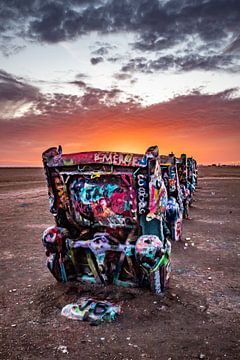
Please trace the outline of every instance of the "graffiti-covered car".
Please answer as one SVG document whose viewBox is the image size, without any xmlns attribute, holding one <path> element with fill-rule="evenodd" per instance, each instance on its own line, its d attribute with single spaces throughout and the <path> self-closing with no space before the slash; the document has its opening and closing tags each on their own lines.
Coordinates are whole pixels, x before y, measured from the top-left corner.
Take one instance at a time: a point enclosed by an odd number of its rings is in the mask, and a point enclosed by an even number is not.
<svg viewBox="0 0 240 360">
<path fill-rule="evenodd" d="M 183 214 L 184 210 L 183 205 L 182 195 L 179 178 L 177 164 L 177 160 L 174 154 L 172 153 L 167 156 L 165 155 L 160 155 L 160 164 L 162 172 L 162 176 L 167 189 L 168 197 L 168 201 L 166 209 L 166 224 L 168 227 L 170 236 L 173 241 L 177 241 L 181 240 L 182 232 L 182 226 Z"/>
<path fill-rule="evenodd" d="M 61 148 L 51 148 L 45 151 L 42 156 L 48 187 L 50 210 L 55 219 L 55 225 L 45 230 L 42 239 L 46 251 L 48 268 L 57 280 L 63 282 L 77 280 L 83 283 L 111 284 L 127 286 L 143 286 L 150 287 L 153 292 L 159 294 L 163 292 L 168 286 L 171 267 L 171 243 L 165 238 L 163 223 L 165 217 L 168 198 L 166 188 L 161 174 L 160 159 L 158 147 L 149 147 L 145 154 L 136 154 L 116 152 L 83 152 L 71 154 L 63 154 Z"/>
<path fill-rule="evenodd" d="M 190 156 L 187 160 L 187 166 L 188 172 L 187 170 L 188 176 L 188 184 L 190 195 L 189 205 L 191 206 L 193 199 L 193 195 L 195 191 L 197 183 L 197 164 L 196 160 L 191 157 Z"/>
<path fill-rule="evenodd" d="M 193 199 L 193 195 L 196 187 L 197 181 L 198 172 L 197 169 L 197 161 L 191 157 L 187 157 L 187 155 L 185 154 L 181 154 L 180 158 L 176 158 L 178 172 L 179 174 L 179 178 L 182 196 L 183 206 L 183 216 L 185 219 L 189 219 L 189 207 L 192 203 Z"/>
<path fill-rule="evenodd" d="M 180 158 L 177 158 L 176 160 L 179 177 L 180 186 L 181 190 L 181 194 L 183 206 L 183 218 L 185 219 L 189 219 L 189 212 L 190 194 L 188 176 L 188 168 L 187 155 L 185 154 L 181 154 Z"/>
</svg>

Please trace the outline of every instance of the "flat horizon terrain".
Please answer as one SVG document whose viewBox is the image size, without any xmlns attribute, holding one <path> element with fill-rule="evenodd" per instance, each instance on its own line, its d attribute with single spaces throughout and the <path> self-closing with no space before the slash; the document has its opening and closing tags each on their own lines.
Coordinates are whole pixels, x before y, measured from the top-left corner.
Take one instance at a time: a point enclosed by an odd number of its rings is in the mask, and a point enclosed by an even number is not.
<svg viewBox="0 0 240 360">
<path fill-rule="evenodd" d="M 105 359 L 118 360 L 159 359 L 163 360 L 206 359 L 213 360 L 230 359 L 239 359 L 240 347 L 240 179 L 240 167 L 216 167 L 200 166 L 199 171 L 199 180 L 194 202 L 190 212 L 192 220 L 184 221 L 183 241 L 172 244 L 173 269 L 170 286 L 164 297 L 159 297 L 143 289 L 133 289 L 116 287 L 86 286 L 76 283 L 60 284 L 56 282 L 46 267 L 46 257 L 41 241 L 41 233 L 49 226 L 54 225 L 54 220 L 49 211 L 47 188 L 43 168 L 0 168 L 1 232 L 0 238 L 1 252 L 0 273 L 1 277 L 0 290 L 0 359 L 6 360 L 23 359 Z M 116 322 L 92 326 L 88 323 L 69 320 L 60 315 L 62 307 L 68 303 L 75 302 L 80 296 L 93 296 L 99 299 L 109 299 L 122 305 L 122 313 Z M 62 353 L 60 346 L 66 346 L 68 353 Z"/>
</svg>

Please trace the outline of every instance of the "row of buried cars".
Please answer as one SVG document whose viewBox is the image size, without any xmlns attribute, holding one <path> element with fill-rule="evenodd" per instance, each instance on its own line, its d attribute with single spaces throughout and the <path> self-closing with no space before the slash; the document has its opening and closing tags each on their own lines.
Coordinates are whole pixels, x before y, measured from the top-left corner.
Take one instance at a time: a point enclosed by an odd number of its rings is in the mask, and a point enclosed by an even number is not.
<svg viewBox="0 0 240 360">
<path fill-rule="evenodd" d="M 50 210 L 55 219 L 55 224 L 44 231 L 42 239 L 46 251 L 48 268 L 56 279 L 61 282 L 76 281 L 83 283 L 101 284 L 105 285 L 112 284 L 133 287 L 137 286 L 150 288 L 155 294 L 161 294 L 168 288 L 171 269 L 171 241 L 177 241 L 181 239 L 183 218 L 189 219 L 189 211 L 197 181 L 197 162 L 183 154 L 178 158 L 173 154 L 166 156 L 159 154 L 158 146 L 152 146 L 143 154 L 138 154 L 115 152 L 102 152 L 98 151 L 63 154 L 61 146 L 51 148 L 45 151 L 42 156 L 47 181 Z"/>
</svg>

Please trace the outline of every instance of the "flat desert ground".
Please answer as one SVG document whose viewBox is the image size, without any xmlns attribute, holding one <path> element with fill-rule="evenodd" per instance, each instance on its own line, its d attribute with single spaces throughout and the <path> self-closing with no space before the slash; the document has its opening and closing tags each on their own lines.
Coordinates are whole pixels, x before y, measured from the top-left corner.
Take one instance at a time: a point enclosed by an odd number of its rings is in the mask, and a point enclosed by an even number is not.
<svg viewBox="0 0 240 360">
<path fill-rule="evenodd" d="M 172 244 L 173 269 L 170 286 L 164 297 L 153 295 L 147 290 L 109 287 L 85 286 L 77 283 L 61 284 L 56 282 L 45 266 L 46 259 L 41 240 L 41 234 L 46 227 L 55 224 L 49 211 L 47 189 L 42 169 L 0 169 L 1 228 L 0 241 L 1 258 L 0 263 L 0 359 L 80 359 L 84 360 L 97 359 L 125 360 L 150 359 L 172 360 L 181 359 L 240 359 L 240 168 L 224 167 L 200 167 L 198 185 L 191 213 L 191 220 L 184 220 L 183 241 Z M 61 316 L 61 309 L 65 304 L 76 301 L 82 295 L 111 300 L 122 304 L 122 313 L 115 322 L 92 326 L 87 322 L 72 321 Z"/>
</svg>

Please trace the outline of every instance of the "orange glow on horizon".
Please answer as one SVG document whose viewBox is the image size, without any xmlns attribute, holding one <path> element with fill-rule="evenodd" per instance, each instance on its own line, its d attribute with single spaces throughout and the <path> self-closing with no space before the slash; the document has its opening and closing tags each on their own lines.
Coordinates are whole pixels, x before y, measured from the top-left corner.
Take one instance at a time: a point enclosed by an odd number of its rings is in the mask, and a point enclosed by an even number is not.
<svg viewBox="0 0 240 360">
<path fill-rule="evenodd" d="M 74 153 L 84 151 L 112 151 L 140 153 L 144 153 L 149 146 L 154 145 L 158 145 L 160 154 L 168 154 L 172 152 L 179 157 L 181 153 L 185 153 L 189 156 L 193 156 L 200 164 L 223 163 L 238 163 L 238 159 L 231 160 L 230 156 L 226 152 L 219 153 L 219 149 L 216 143 L 212 144 L 212 139 L 205 139 L 204 143 L 193 138 L 190 142 L 185 138 L 169 136 L 168 132 L 162 133 L 161 139 L 156 132 L 152 134 L 151 129 L 147 129 L 143 132 L 128 129 L 128 133 L 119 130 L 116 136 L 99 132 L 98 136 L 84 141 L 79 140 L 74 142 L 64 141 L 66 133 L 60 133 L 56 136 L 52 136 L 48 139 L 44 139 L 42 146 L 32 146 L 32 152 L 22 150 L 11 159 L 0 158 L 0 166 L 42 166 L 41 157 L 42 152 L 53 145 L 57 147 L 60 143 L 63 149 L 63 153 Z M 235 150 L 233 148 L 233 144 L 231 144 L 231 150 L 234 150 L 238 155 L 238 145 L 235 145 Z M 68 132 L 68 138 L 72 134 Z M 74 139 L 74 132 L 72 136 Z"/>
<path fill-rule="evenodd" d="M 224 163 L 239 163 L 239 137 L 235 129 L 230 127 L 223 130 L 217 126 L 208 125 L 208 126 L 201 125 L 201 120 L 197 126 L 188 121 L 183 117 L 177 114 L 166 112 L 161 113 L 154 109 L 141 109 L 130 113 L 109 109 L 103 111 L 93 111 L 81 116 L 72 116 L 67 119 L 54 119 L 43 124 L 29 126 L 28 122 L 21 123 L 21 127 L 16 123 L 17 131 L 11 128 L 11 137 L 3 134 L 2 147 L 0 154 L 0 166 L 42 166 L 41 155 L 47 148 L 61 144 L 65 153 L 71 153 L 85 151 L 113 151 L 143 153 L 150 145 L 158 145 L 161 154 L 167 154 L 172 152 L 178 156 L 182 153 L 192 156 L 201 164 Z"/>
</svg>

